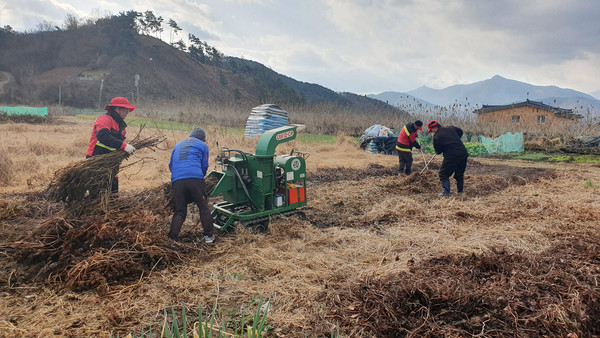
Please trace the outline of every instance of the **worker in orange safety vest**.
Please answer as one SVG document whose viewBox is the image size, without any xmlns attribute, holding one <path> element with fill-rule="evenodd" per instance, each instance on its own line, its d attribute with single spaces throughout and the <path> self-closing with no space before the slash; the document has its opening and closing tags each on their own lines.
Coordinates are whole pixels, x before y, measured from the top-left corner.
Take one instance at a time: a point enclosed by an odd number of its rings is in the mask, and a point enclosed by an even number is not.
<svg viewBox="0 0 600 338">
<path fill-rule="evenodd" d="M 127 125 L 124 121 L 128 114 L 137 107 L 131 103 L 124 97 L 114 97 L 111 101 L 105 108 L 107 112 L 97 118 L 94 124 L 88 145 L 88 149 L 86 154 L 86 158 L 109 153 L 119 150 L 132 154 L 136 149 L 125 141 L 126 137 L 126 129 Z M 114 194 L 118 193 L 118 175 L 112 179 L 111 192 Z"/>
<path fill-rule="evenodd" d="M 398 176 L 407 175 L 411 174 L 413 160 L 412 153 L 412 147 L 421 150 L 422 148 L 416 140 L 418 131 L 421 130 L 423 125 L 422 121 L 418 120 L 413 123 L 411 122 L 405 125 L 400 131 L 397 142 L 396 147 L 399 159 L 399 165 Z"/>
</svg>

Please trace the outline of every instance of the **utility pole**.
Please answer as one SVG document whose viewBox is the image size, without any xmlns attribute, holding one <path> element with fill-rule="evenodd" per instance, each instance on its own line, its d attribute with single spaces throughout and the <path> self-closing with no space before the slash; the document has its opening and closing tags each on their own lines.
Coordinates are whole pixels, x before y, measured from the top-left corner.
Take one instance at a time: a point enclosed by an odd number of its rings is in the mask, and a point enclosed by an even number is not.
<svg viewBox="0 0 600 338">
<path fill-rule="evenodd" d="M 101 107 L 101 101 L 102 95 L 103 85 L 104 79 L 101 79 L 100 94 L 99 96 L 98 107 Z"/>
<path fill-rule="evenodd" d="M 136 104 L 139 105 L 139 82 L 140 78 L 139 74 L 135 74 L 135 84 L 137 96 Z"/>
<path fill-rule="evenodd" d="M 61 86 L 59 83 L 59 90 L 58 95 L 59 93 L 58 97 L 59 95 L 58 100 L 58 104 L 60 108 L 61 104 Z"/>
</svg>

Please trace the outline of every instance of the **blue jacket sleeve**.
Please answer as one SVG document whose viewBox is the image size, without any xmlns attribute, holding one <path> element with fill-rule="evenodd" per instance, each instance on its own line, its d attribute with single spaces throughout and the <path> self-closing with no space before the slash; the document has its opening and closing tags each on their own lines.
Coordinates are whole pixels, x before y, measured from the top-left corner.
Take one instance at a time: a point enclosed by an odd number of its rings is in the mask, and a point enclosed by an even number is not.
<svg viewBox="0 0 600 338">
<path fill-rule="evenodd" d="M 170 161 L 168 167 L 169 165 L 169 171 L 172 172 L 173 166 L 173 158 L 175 155 L 175 149 L 177 148 L 174 148 L 171 155 Z"/>
<path fill-rule="evenodd" d="M 206 177 L 207 172 L 209 164 L 208 165 L 209 152 L 208 148 L 205 144 L 204 150 L 205 150 L 202 158 L 201 169 L 202 167 L 203 176 Z"/>
</svg>

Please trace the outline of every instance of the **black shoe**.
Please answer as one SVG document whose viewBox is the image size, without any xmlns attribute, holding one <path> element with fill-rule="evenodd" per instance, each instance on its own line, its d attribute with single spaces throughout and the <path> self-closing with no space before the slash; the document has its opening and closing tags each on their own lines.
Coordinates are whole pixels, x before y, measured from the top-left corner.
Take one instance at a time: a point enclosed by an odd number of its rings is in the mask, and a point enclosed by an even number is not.
<svg viewBox="0 0 600 338">
<path fill-rule="evenodd" d="M 450 196 L 450 182 L 448 181 L 442 181 L 441 183 L 443 190 L 443 192 L 438 196 L 442 196 L 446 197 Z"/>
</svg>

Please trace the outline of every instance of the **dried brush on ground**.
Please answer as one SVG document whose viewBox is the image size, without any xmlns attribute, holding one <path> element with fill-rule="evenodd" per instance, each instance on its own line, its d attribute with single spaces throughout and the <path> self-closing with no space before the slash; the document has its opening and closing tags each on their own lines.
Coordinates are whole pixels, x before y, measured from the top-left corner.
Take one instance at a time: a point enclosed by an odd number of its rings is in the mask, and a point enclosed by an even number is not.
<svg viewBox="0 0 600 338">
<path fill-rule="evenodd" d="M 0 112 L 0 122 L 6 122 L 10 121 L 14 123 L 22 123 L 35 124 L 52 123 L 54 119 L 50 116 L 41 116 L 25 114 L 11 115 L 4 112 Z"/>
<path fill-rule="evenodd" d="M 30 276 L 24 279 L 43 280 L 49 278 L 62 282 L 65 286 L 74 290 L 97 288 L 102 292 L 107 291 L 111 283 L 147 276 L 152 270 L 159 269 L 183 259 L 181 255 L 192 250 L 196 250 L 194 246 L 176 243 L 167 238 L 168 224 L 172 211 L 169 206 L 168 191 L 169 183 L 155 188 L 130 195 L 120 196 L 117 201 L 111 201 L 109 207 L 119 211 L 107 214 L 83 214 L 76 218 L 60 213 L 42 223 L 19 241 L 13 243 L 15 260 L 30 270 Z"/>
<path fill-rule="evenodd" d="M 600 332 L 600 309 L 599 305 L 600 289 L 597 284 L 599 273 L 596 264 L 600 248 L 596 234 L 583 232 L 576 235 L 568 234 L 544 253 L 509 253 L 501 249 L 480 255 L 451 255 L 433 258 L 418 265 L 408 262 L 409 272 L 392 273 L 384 277 L 368 277 L 361 280 L 360 284 L 342 296 L 347 303 L 338 304 L 339 315 L 348 326 L 360 325 L 368 336 L 388 337 L 407 336 L 498 336 L 524 337 L 529 336 L 597 336 Z"/>
</svg>

